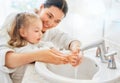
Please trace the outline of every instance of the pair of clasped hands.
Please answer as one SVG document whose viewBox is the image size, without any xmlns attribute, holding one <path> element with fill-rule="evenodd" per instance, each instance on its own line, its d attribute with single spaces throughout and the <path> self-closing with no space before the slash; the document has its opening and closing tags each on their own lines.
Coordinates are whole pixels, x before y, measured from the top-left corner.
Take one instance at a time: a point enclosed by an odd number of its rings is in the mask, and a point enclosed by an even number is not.
<svg viewBox="0 0 120 83">
<path fill-rule="evenodd" d="M 81 51 L 80 50 L 80 46 L 72 46 L 73 47 L 69 50 L 71 51 L 59 51 L 54 48 L 51 49 L 52 52 L 55 53 L 60 56 L 61 56 L 65 57 L 61 59 L 61 64 L 68 64 L 68 63 L 75 67 L 75 66 L 79 65 L 82 61 L 83 56 Z"/>
<path fill-rule="evenodd" d="M 66 64 L 70 63 L 71 65 L 75 67 L 75 66 L 79 65 L 82 61 L 82 57 L 84 56 L 80 53 L 80 49 L 79 51 L 66 51 L 68 52 L 64 51 L 59 51 L 53 48 L 50 50 L 60 56 L 63 56 L 65 58 L 61 58 L 61 64 Z"/>
</svg>

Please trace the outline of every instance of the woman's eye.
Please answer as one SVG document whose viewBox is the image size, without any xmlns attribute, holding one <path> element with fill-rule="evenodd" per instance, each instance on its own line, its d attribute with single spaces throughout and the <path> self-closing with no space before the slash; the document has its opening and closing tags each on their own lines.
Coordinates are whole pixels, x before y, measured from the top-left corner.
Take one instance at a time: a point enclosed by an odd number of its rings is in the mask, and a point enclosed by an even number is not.
<svg viewBox="0 0 120 83">
<path fill-rule="evenodd" d="M 60 23 L 60 21 L 55 21 L 56 23 Z"/>
<path fill-rule="evenodd" d="M 48 14 L 48 17 L 51 18 L 52 18 L 52 16 Z"/>
</svg>

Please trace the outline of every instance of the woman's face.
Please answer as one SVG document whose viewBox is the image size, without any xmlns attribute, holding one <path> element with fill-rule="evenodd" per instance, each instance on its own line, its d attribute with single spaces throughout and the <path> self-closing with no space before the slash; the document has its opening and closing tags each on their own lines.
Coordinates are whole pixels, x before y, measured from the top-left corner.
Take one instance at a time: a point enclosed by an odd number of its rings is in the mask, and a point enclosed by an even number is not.
<svg viewBox="0 0 120 83">
<path fill-rule="evenodd" d="M 64 13 L 62 12 L 63 11 L 58 8 L 54 6 L 52 6 L 48 8 L 44 8 L 44 7 L 42 4 L 40 11 L 40 13 L 39 14 L 41 19 L 43 23 L 43 27 L 42 31 L 45 31 L 52 28 L 57 26 L 64 17 Z"/>
</svg>

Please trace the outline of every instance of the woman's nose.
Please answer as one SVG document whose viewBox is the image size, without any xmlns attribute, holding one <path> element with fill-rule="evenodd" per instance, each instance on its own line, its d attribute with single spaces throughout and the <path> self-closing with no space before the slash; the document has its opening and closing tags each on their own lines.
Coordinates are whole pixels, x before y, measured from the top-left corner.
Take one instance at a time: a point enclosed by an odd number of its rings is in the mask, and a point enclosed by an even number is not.
<svg viewBox="0 0 120 83">
<path fill-rule="evenodd" d="M 54 27 L 55 25 L 55 24 L 54 20 L 52 20 L 48 22 L 48 24 L 50 27 Z"/>
</svg>

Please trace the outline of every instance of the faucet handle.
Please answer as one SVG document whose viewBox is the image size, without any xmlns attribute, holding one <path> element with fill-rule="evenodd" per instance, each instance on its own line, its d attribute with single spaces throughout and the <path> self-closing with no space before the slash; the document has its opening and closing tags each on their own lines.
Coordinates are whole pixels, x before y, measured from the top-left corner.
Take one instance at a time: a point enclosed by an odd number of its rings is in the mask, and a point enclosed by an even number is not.
<svg viewBox="0 0 120 83">
<path fill-rule="evenodd" d="M 108 68 L 112 69 L 116 69 L 116 65 L 114 55 L 118 54 L 116 53 L 118 52 L 114 51 L 113 52 L 105 54 L 106 57 L 107 55 L 108 59 Z"/>
<path fill-rule="evenodd" d="M 115 51 L 105 54 L 106 57 L 113 56 L 117 54 L 117 53 L 118 52 Z"/>
</svg>

